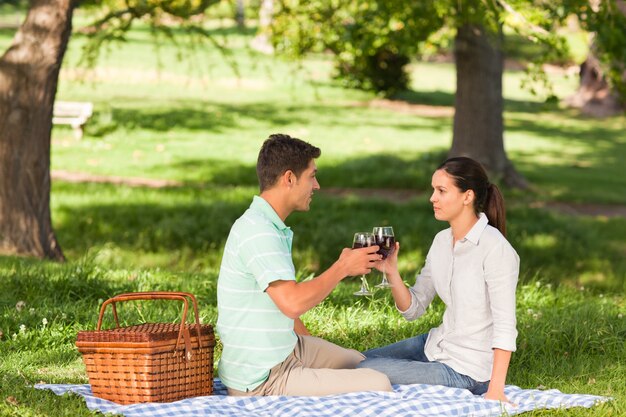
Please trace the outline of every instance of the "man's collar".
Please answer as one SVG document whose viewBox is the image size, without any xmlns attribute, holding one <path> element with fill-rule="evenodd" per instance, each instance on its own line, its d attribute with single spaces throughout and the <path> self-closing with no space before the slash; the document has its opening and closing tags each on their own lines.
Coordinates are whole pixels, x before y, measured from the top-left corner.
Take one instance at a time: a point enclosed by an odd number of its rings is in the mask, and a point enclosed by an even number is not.
<svg viewBox="0 0 626 417">
<path fill-rule="evenodd" d="M 280 218 L 276 212 L 268 202 L 263 198 L 259 196 L 254 196 L 253 201 L 250 207 L 252 209 L 258 211 L 262 213 L 280 230 L 289 229 L 285 224 Z"/>
</svg>

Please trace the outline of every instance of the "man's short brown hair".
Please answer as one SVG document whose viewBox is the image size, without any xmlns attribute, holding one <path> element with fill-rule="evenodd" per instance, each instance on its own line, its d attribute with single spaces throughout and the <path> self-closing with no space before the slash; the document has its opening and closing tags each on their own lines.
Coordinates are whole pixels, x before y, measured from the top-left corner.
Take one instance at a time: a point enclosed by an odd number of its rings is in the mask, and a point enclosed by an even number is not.
<svg viewBox="0 0 626 417">
<path fill-rule="evenodd" d="M 304 141 L 285 134 L 271 134 L 263 144 L 259 153 L 257 163 L 257 174 L 261 192 L 265 191 L 275 185 L 279 177 L 284 174 L 287 170 L 291 170 L 298 177 L 308 166 L 311 160 L 317 158 L 322 154 L 320 149 Z"/>
</svg>

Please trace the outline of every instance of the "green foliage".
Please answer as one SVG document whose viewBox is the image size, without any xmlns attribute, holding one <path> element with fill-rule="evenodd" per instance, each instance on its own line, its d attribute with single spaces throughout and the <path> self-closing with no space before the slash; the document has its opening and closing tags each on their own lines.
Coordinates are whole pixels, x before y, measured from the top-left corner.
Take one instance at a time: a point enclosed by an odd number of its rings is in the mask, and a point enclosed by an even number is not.
<svg viewBox="0 0 626 417">
<path fill-rule="evenodd" d="M 406 89 L 409 80 L 405 68 L 410 58 L 417 53 L 420 42 L 441 25 L 442 21 L 437 12 L 435 2 L 415 2 L 408 8 L 406 2 L 399 0 L 390 1 L 378 0 L 364 2 L 342 1 L 295 1 L 283 1 L 273 21 L 274 41 L 279 52 L 294 57 L 300 57 L 307 52 L 330 50 L 336 56 L 336 76 L 344 80 L 347 86 L 391 94 Z"/>
<path fill-rule="evenodd" d="M 546 85 L 545 74 L 540 68 L 543 63 L 562 61 L 568 53 L 568 49 L 565 38 L 556 32 L 564 26 L 573 18 L 581 28 L 591 34 L 592 43 L 590 47 L 600 60 L 605 69 L 607 80 L 622 98 L 626 99 L 626 32 L 626 4 L 621 0 L 614 0 L 600 1 L 594 3 L 584 0 L 569 0 L 565 2 L 543 2 L 544 10 L 536 9 L 528 22 L 535 22 L 541 30 L 532 32 L 541 34 L 543 43 L 551 47 L 529 67 L 529 81 Z M 531 39 L 534 34 L 527 31 L 534 26 L 518 25 L 520 34 L 526 32 Z M 542 36 L 542 29 L 547 31 L 547 36 Z"/>
<path fill-rule="evenodd" d="M 81 4 L 85 10 L 93 14 L 95 21 L 80 31 L 87 36 L 87 41 L 84 45 L 82 60 L 86 66 L 93 68 L 103 49 L 112 43 L 125 42 L 128 31 L 132 28 L 133 24 L 140 21 L 148 23 L 152 34 L 155 47 L 165 38 L 175 43 L 174 32 L 176 28 L 185 31 L 189 36 L 185 39 L 189 41 L 188 46 L 192 48 L 208 40 L 213 42 L 213 46 L 221 47 L 213 41 L 204 27 L 203 17 L 206 10 L 213 5 L 218 4 L 220 0 L 87 0 Z"/>
<path fill-rule="evenodd" d="M 10 10 L 14 10 L 18 8 L 23 8 L 27 5 L 25 0 L 4 0 L 0 6 L 0 12 L 5 12 Z"/>
<path fill-rule="evenodd" d="M 92 416 L 82 399 L 76 396 L 57 396 L 50 392 L 33 389 L 35 383 L 88 383 L 85 368 L 74 345 L 77 331 L 94 329 L 101 303 L 118 292 L 147 290 L 189 290 L 198 296 L 202 323 L 216 323 L 216 271 L 192 274 L 159 270 L 132 270 L 116 267 L 100 267 L 87 259 L 66 265 L 47 264 L 38 261 L 0 258 L 0 282 L 4 291 L 0 296 L 0 396 L 0 415 L 33 416 Z M 525 388 L 558 389 L 567 393 L 586 393 L 613 397 L 613 401 L 589 409 L 545 410 L 528 414 L 546 416 L 620 416 L 626 409 L 626 394 L 623 383 L 626 330 L 626 305 L 623 294 L 600 294 L 584 289 L 550 285 L 537 278 L 519 286 L 517 291 L 518 349 L 513 355 L 507 383 Z M 427 331 L 441 322 L 444 305 L 437 299 L 423 317 L 413 322 L 406 322 L 395 309 L 389 291 L 377 290 L 373 297 L 357 298 L 352 295 L 359 283 L 346 280 L 340 284 L 323 303 L 303 316 L 303 320 L 313 334 L 346 347 L 362 350 L 387 344 Z M 152 301 L 120 304 L 120 318 L 126 325 L 144 321 L 176 321 L 181 316 L 178 303 Z M 408 285 L 414 282 L 408 269 L 402 268 Z M 372 284 L 381 278 L 373 273 L 368 278 Z M 218 343 L 216 364 L 221 354 Z M 104 327 L 112 324 L 108 316 Z"/>
<path fill-rule="evenodd" d="M 626 2 L 619 0 L 598 1 L 597 10 L 590 9 L 589 5 L 585 4 L 580 7 L 577 15 L 587 30 L 595 34 L 594 43 L 595 50 L 606 69 L 606 78 L 618 92 L 624 103 L 626 102 Z"/>
<path fill-rule="evenodd" d="M 226 32 L 242 73 L 238 80 L 213 48 L 193 57 L 194 67 L 177 60 L 177 46 L 165 41 L 160 48 L 167 68 L 157 72 L 149 28 L 137 24 L 126 36 L 127 42 L 100 59 L 95 82 L 81 82 L 74 73 L 84 38 L 75 37 L 70 44 L 58 90 L 61 100 L 93 100 L 96 111 L 82 141 L 74 140 L 70 128 L 55 126 L 52 137 L 52 169 L 109 176 L 175 180 L 181 184 L 159 187 L 67 182 L 53 177 L 51 200 L 53 225 L 69 261 L 63 264 L 0 256 L 0 416 L 93 416 L 81 398 L 32 389 L 34 383 L 88 383 L 84 367 L 73 342 L 77 331 L 95 328 L 101 301 L 120 292 L 154 290 L 186 290 L 198 295 L 202 322 L 216 323 L 216 282 L 225 239 L 232 222 L 243 212 L 258 189 L 254 167 L 258 149 L 268 133 L 286 132 L 323 148 L 318 164 L 322 189 L 315 194 L 310 212 L 291 215 L 286 223 L 295 231 L 294 262 L 300 279 L 323 270 L 333 262 L 356 230 L 366 230 L 376 224 L 392 224 L 401 243 L 400 269 L 407 284 L 412 284 L 434 235 L 446 225 L 434 219 L 428 200 L 431 172 L 444 157 L 450 142 L 451 120 L 449 114 L 428 114 L 427 109 L 450 109 L 454 102 L 454 65 L 419 62 L 412 70 L 415 91 L 405 93 L 406 107 L 376 107 L 373 94 L 339 88 L 329 80 L 332 63 L 326 56 L 303 59 L 304 72 L 266 56 L 251 56 L 246 47 L 252 35 Z M 506 145 L 511 159 L 536 187 L 531 191 L 506 191 L 509 237 L 522 259 L 517 311 L 519 335 L 507 382 L 526 388 L 540 387 L 610 396 L 615 400 L 591 409 L 542 410 L 528 416 L 615 417 L 626 414 L 625 363 L 626 219 L 618 216 L 564 214 L 549 209 L 555 201 L 575 207 L 600 204 L 618 208 L 626 204 L 624 116 L 597 120 L 578 117 L 574 112 L 547 105 L 518 87 L 522 73 L 513 71 L 504 73 Z M 371 299 L 353 297 L 359 281 L 346 278 L 321 305 L 305 315 L 304 320 L 313 333 L 345 346 L 363 350 L 409 337 L 439 324 L 444 305 L 436 301 L 421 320 L 406 322 L 395 310 L 388 291 L 379 290 Z M 179 310 L 176 305 L 138 303 L 125 309 L 122 320 L 171 320 Z M 569 95 L 575 88 L 574 80 L 550 73 L 556 94 Z M 380 273 L 369 274 L 369 284 L 379 283 Z M 10 40 L 9 34 L 0 33 L 0 42 Z M 225 29 L 215 29 L 211 35 L 221 36 Z"/>
<path fill-rule="evenodd" d="M 600 1 L 597 9 L 592 9 L 588 1 L 579 0 L 561 1 L 464 1 L 414 2 L 407 6 L 406 2 L 374 0 L 354 2 L 348 0 L 324 1 L 311 1 L 285 0 L 273 21 L 274 39 L 279 53 L 298 58 L 309 52 L 331 51 L 335 58 L 336 76 L 343 80 L 345 85 L 392 95 L 407 88 L 409 81 L 406 65 L 418 55 L 428 56 L 443 48 L 450 51 L 455 29 L 465 24 L 484 26 L 490 33 L 497 34 L 505 29 L 524 39 L 528 43 L 540 46 L 541 52 L 527 61 L 525 87 L 534 93 L 552 88 L 542 64 L 568 62 L 570 53 L 567 39 L 561 31 L 570 17 L 577 16 L 584 29 L 596 34 L 596 42 L 600 57 L 607 67 L 607 75 L 619 92 L 624 93 L 624 74 L 626 58 L 626 16 L 617 6 L 616 0 Z M 548 92 L 548 99 L 554 99 L 554 93 Z"/>
</svg>

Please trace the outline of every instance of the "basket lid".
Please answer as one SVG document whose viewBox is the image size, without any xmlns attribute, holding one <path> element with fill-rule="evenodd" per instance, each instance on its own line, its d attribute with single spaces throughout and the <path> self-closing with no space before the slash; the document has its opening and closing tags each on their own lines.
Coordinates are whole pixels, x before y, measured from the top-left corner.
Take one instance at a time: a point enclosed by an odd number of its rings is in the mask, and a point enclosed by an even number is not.
<svg viewBox="0 0 626 417">
<path fill-rule="evenodd" d="M 145 323 L 137 325 L 112 329 L 96 331 L 79 331 L 77 337 L 77 342 L 149 342 L 173 339 L 177 339 L 180 331 L 180 323 Z M 200 325 L 200 337 L 209 336 L 209 339 L 213 339 L 213 329 L 211 325 Z M 194 324 L 186 324 L 189 334 L 192 338 L 197 337 L 197 326 Z"/>
</svg>

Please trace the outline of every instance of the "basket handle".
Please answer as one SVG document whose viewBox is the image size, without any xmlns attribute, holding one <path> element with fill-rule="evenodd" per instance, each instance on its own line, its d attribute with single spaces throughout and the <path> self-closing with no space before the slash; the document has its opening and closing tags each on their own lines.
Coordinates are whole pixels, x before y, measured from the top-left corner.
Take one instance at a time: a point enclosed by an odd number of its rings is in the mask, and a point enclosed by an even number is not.
<svg viewBox="0 0 626 417">
<path fill-rule="evenodd" d="M 197 301 L 194 295 L 190 293 L 182 292 L 154 291 L 152 292 L 139 292 L 119 294 L 107 300 L 102 304 L 97 325 L 97 331 L 100 331 L 106 307 L 111 304 L 116 325 L 116 329 L 120 327 L 115 303 L 126 301 L 149 300 L 165 299 L 172 300 L 179 300 L 184 302 L 184 308 L 179 333 L 175 349 L 178 349 L 182 338 L 185 344 L 186 358 L 191 360 L 191 349 L 189 339 L 189 334 L 185 325 L 187 320 L 188 306 L 188 297 L 192 302 L 194 312 L 198 343 L 198 348 L 200 348 L 201 340 L 201 329 L 198 310 Z"/>
</svg>

